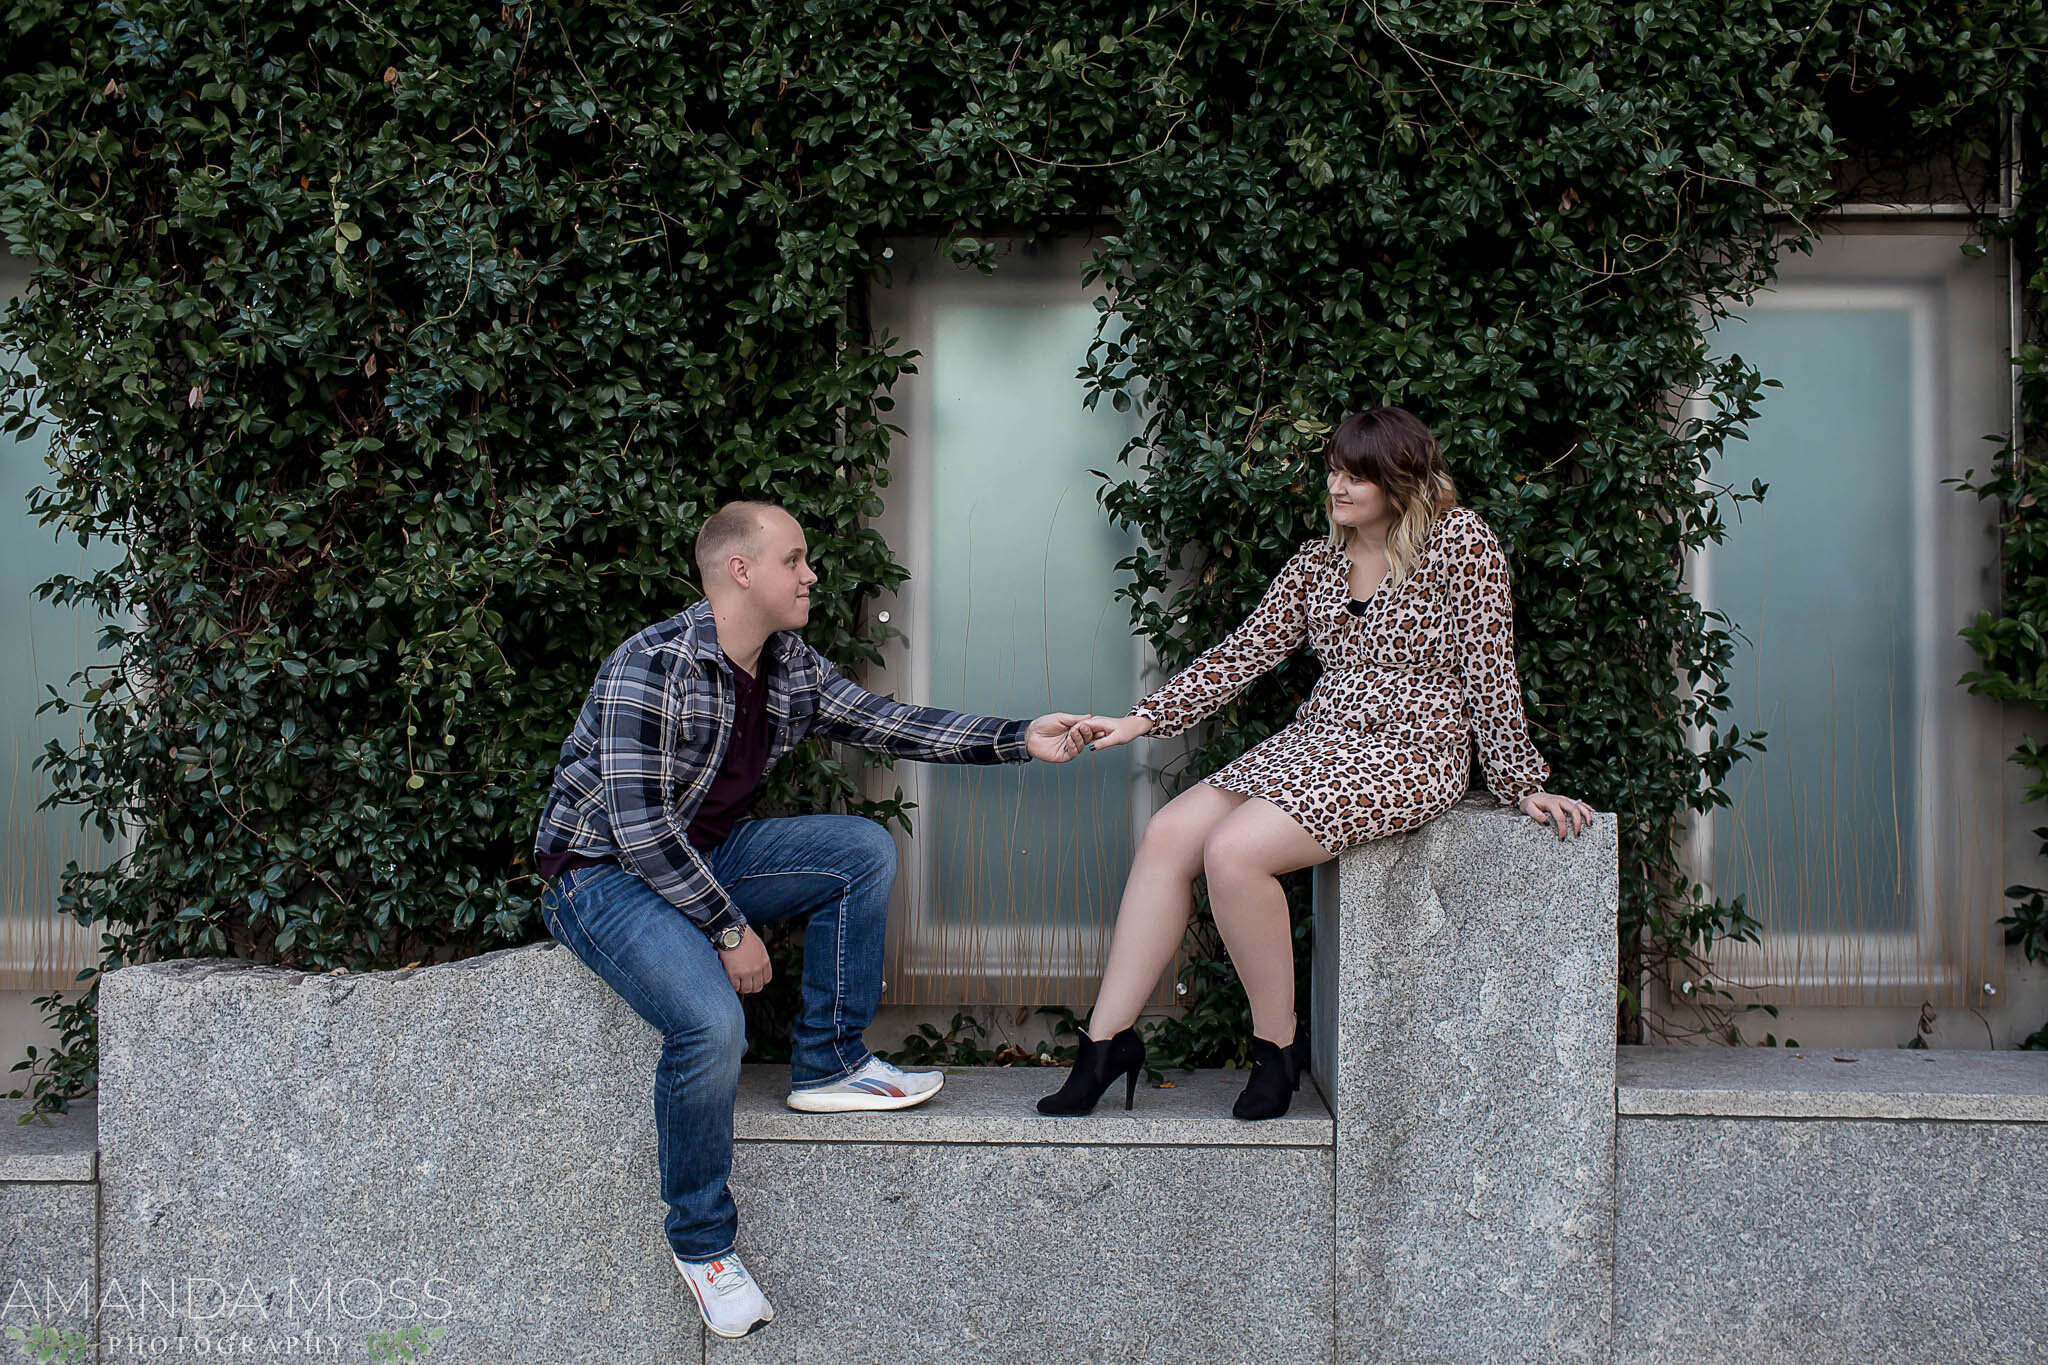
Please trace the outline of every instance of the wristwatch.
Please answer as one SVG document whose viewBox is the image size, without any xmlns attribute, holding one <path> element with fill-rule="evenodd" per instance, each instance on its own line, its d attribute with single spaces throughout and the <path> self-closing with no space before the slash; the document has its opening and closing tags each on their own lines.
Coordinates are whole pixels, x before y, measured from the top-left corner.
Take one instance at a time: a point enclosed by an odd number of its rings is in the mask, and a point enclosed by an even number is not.
<svg viewBox="0 0 2048 1365">
<path fill-rule="evenodd" d="M 725 951 L 735 949 L 741 945 L 745 936 L 746 926 L 742 924 L 728 928 L 714 935 L 713 941 L 718 950 Z"/>
</svg>

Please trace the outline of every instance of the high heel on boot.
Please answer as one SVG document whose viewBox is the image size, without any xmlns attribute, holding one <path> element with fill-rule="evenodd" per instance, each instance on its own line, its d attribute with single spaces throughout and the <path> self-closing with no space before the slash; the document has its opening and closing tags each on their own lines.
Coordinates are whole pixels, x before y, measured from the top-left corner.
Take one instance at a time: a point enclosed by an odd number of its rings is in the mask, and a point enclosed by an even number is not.
<svg viewBox="0 0 2048 1365">
<path fill-rule="evenodd" d="M 1307 1032 L 1297 1025 L 1294 1039 L 1284 1048 L 1254 1035 L 1251 1051 L 1252 1071 L 1244 1091 L 1233 1106 L 1233 1116 L 1239 1119 L 1256 1120 L 1275 1118 L 1285 1115 L 1308 1067 Z"/>
<path fill-rule="evenodd" d="M 1065 1116 L 1090 1114 L 1103 1094 L 1120 1075 L 1126 1080 L 1126 1111 L 1133 1108 L 1137 1077 L 1144 1067 L 1145 1047 L 1134 1027 L 1129 1027 L 1100 1042 L 1081 1032 L 1072 1070 L 1060 1090 L 1037 1101 L 1037 1109 L 1041 1114 Z"/>
</svg>

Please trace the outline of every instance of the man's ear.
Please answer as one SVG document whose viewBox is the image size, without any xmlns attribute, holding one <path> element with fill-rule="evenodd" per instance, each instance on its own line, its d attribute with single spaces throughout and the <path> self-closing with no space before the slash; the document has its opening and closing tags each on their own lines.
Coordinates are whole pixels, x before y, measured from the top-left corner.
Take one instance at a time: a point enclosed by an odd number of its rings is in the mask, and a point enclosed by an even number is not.
<svg viewBox="0 0 2048 1365">
<path fill-rule="evenodd" d="M 750 566 L 746 556 L 734 555 L 727 560 L 726 567 L 730 579 L 740 588 L 750 588 Z"/>
</svg>

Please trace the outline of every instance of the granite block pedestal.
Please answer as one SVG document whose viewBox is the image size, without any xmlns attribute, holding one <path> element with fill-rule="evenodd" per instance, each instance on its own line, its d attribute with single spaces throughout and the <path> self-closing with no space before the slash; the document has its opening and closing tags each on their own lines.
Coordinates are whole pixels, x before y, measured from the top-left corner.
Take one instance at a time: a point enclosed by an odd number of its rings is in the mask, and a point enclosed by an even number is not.
<svg viewBox="0 0 2048 1365">
<path fill-rule="evenodd" d="M 1566 843 L 1523 815 L 1470 800 L 1417 831 L 1359 847 L 1326 868 L 1318 884 L 1313 1039 L 1317 1071 L 1336 1119 L 1337 1356 L 1346 1362 L 1604 1362 L 1610 1358 L 1612 1323 L 1614 1016 L 1618 890 L 1616 822 L 1607 814 Z"/>
</svg>

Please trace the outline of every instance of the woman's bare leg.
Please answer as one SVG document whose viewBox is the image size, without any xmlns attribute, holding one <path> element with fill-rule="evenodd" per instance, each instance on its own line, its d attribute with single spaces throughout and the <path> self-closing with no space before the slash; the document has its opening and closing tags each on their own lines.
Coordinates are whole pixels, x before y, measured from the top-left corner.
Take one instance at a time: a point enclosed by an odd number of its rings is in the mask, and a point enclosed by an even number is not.
<svg viewBox="0 0 2048 1365">
<path fill-rule="evenodd" d="M 1202 871 L 1204 843 L 1217 823 L 1246 802 L 1246 798 L 1202 783 L 1182 793 L 1153 815 L 1143 834 L 1124 891 L 1098 996 L 1087 1030 L 1090 1037 L 1103 1040 L 1132 1025 L 1182 941 L 1192 908 L 1192 881 Z"/>
<path fill-rule="evenodd" d="M 1254 1035 L 1284 1048 L 1293 1041 L 1295 1025 L 1294 969 L 1287 902 L 1277 877 L 1283 873 L 1326 862 L 1333 857 L 1284 811 L 1264 799 L 1249 799 L 1212 826 L 1202 851 L 1214 919 L 1250 1001 Z"/>
</svg>

